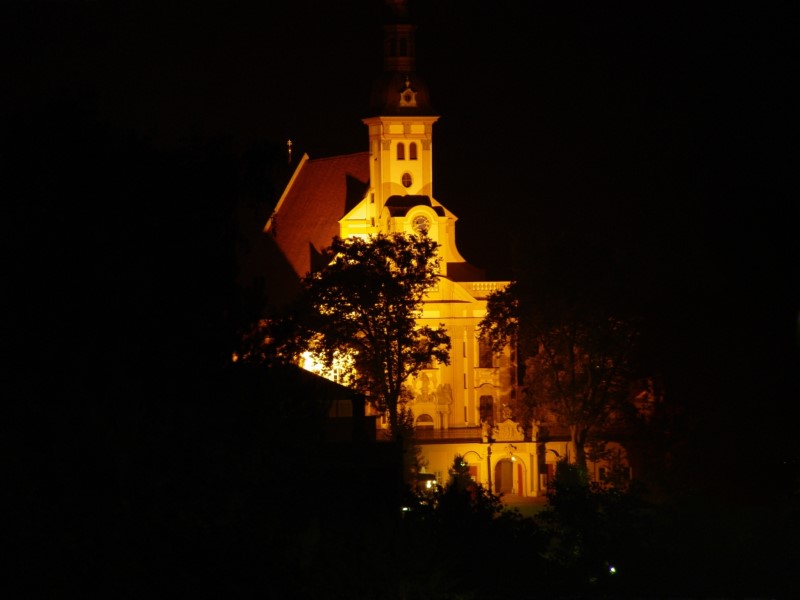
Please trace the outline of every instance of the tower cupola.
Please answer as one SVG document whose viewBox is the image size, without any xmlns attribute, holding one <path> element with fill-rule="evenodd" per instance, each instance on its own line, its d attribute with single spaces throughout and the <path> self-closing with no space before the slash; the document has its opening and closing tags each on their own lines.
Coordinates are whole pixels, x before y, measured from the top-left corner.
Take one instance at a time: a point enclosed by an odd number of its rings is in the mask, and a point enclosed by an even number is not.
<svg viewBox="0 0 800 600">
<path fill-rule="evenodd" d="M 415 36 L 416 26 L 409 22 L 407 0 L 386 0 L 387 18 L 383 28 L 384 33 L 383 48 L 383 74 L 375 81 L 370 106 L 370 116 L 417 115 L 431 115 L 435 114 L 431 105 L 428 88 L 416 72 L 416 59 Z"/>
</svg>

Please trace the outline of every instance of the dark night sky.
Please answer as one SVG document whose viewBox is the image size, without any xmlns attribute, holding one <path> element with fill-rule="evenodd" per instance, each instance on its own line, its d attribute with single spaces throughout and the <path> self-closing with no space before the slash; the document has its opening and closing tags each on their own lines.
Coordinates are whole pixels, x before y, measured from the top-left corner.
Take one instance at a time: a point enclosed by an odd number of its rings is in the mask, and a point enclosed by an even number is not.
<svg viewBox="0 0 800 600">
<path fill-rule="evenodd" d="M 600 222 L 612 236 L 645 238 L 644 230 L 668 236 L 658 246 L 676 243 L 668 237 L 685 227 L 679 238 L 720 237 L 726 242 L 760 238 L 761 228 L 791 221 L 793 208 L 780 184 L 790 164 L 787 149 L 793 125 L 787 68 L 791 47 L 791 13 L 779 3 L 765 7 L 741 4 L 722 11 L 710 6 L 649 7 L 638 3 L 578 3 L 557 7 L 528 3 L 490 3 L 419 0 L 411 4 L 418 21 L 418 68 L 427 80 L 441 118 L 435 129 L 436 197 L 460 216 L 460 237 L 465 255 L 475 262 L 506 258 L 504 244 L 487 244 L 511 225 L 524 231 L 559 230 L 576 221 Z M 360 0 L 330 3 L 196 2 L 33 2 L 7 2 L 11 67 L 4 94 L 12 106 L 37 98 L 69 98 L 90 107 L 115 126 L 171 145 L 188 138 L 218 135 L 241 140 L 294 140 L 296 150 L 317 157 L 366 149 L 366 129 L 361 122 L 373 75 L 380 67 L 380 1 Z"/>
<path fill-rule="evenodd" d="M 593 268 L 607 269 L 621 288 L 663 315 L 660 326 L 672 333 L 667 348 L 685 353 L 697 373 L 707 364 L 711 381 L 702 387 L 713 390 L 726 369 L 753 381 L 744 386 L 750 393 L 765 383 L 769 397 L 795 398 L 798 345 L 797 194 L 786 175 L 796 169 L 796 98 L 790 88 L 797 11 L 787 3 L 599 3 L 463 2 L 419 0 L 411 4 L 418 21 L 418 70 L 424 75 L 441 118 L 435 127 L 435 197 L 459 216 L 459 245 L 466 258 L 502 278 L 515 273 L 499 266 L 535 260 L 535 250 L 554 246 L 585 253 Z M 366 150 L 367 135 L 362 120 L 374 73 L 380 68 L 380 1 L 329 2 L 114 2 L 34 1 L 5 2 L 4 58 L 11 59 L 2 81 L 8 124 L 33 104 L 70 102 L 84 107 L 112 130 L 134 134 L 165 148 L 218 136 L 241 143 L 294 141 L 295 150 L 316 157 Z M 769 425 L 783 421 L 784 406 L 775 406 Z"/>
</svg>

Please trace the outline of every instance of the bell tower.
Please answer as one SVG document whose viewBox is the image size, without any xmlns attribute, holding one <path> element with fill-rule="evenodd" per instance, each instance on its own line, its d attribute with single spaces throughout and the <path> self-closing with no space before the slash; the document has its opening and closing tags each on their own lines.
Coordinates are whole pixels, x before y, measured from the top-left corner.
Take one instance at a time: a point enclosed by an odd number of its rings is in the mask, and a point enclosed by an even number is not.
<svg viewBox="0 0 800 600">
<path fill-rule="evenodd" d="M 415 25 L 409 22 L 406 0 L 385 0 L 387 15 L 383 28 L 383 69 L 373 84 L 368 117 L 361 120 L 369 129 L 369 187 L 362 201 L 339 221 L 341 236 L 402 233 L 428 236 L 439 244 L 442 274 L 449 275 L 448 265 L 465 262 L 456 247 L 455 236 L 456 216 L 433 197 L 433 126 L 440 118 L 431 105 L 428 87 L 415 70 Z"/>
<path fill-rule="evenodd" d="M 370 117 L 363 119 L 369 130 L 370 174 L 372 215 L 378 222 L 389 198 L 401 196 L 433 196 L 432 145 L 432 128 L 438 118 L 431 106 L 427 87 L 415 71 L 415 26 L 408 21 L 408 8 L 405 0 L 386 0 L 388 18 L 384 26 L 383 55 L 383 72 L 374 85 L 370 106 Z M 378 227 L 386 229 L 382 221 Z"/>
</svg>

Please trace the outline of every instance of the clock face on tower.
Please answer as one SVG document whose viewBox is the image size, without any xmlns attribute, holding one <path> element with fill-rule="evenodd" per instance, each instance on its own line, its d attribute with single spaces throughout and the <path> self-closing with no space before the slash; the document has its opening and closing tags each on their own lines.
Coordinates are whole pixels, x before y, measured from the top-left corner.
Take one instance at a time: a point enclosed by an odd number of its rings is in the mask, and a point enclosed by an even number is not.
<svg viewBox="0 0 800 600">
<path fill-rule="evenodd" d="M 412 226 L 415 231 L 421 235 L 426 235 L 430 229 L 431 223 L 427 216 L 423 215 L 419 215 L 414 217 L 412 222 Z"/>
</svg>

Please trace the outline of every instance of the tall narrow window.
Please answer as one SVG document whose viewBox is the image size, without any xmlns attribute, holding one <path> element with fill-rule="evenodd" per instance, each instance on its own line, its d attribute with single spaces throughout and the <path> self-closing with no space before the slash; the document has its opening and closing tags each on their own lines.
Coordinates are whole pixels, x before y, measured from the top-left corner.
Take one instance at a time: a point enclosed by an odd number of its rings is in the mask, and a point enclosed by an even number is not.
<svg viewBox="0 0 800 600">
<path fill-rule="evenodd" d="M 399 55 L 402 56 L 407 56 L 408 52 L 408 42 L 407 38 L 404 37 L 399 39 Z"/>
<path fill-rule="evenodd" d="M 494 356 L 491 348 L 488 342 L 485 338 L 481 337 L 478 341 L 478 368 L 491 368 L 494 366 L 493 361 Z"/>
<path fill-rule="evenodd" d="M 494 423 L 494 398 L 490 395 L 481 395 L 479 399 L 479 409 L 480 421 L 485 422 Z"/>
<path fill-rule="evenodd" d="M 413 142 L 409 144 L 409 159 L 412 160 L 417 160 L 417 144 Z"/>
<path fill-rule="evenodd" d="M 405 145 L 402 143 L 398 143 L 397 146 L 397 160 L 404 160 L 405 158 Z"/>
</svg>

